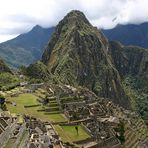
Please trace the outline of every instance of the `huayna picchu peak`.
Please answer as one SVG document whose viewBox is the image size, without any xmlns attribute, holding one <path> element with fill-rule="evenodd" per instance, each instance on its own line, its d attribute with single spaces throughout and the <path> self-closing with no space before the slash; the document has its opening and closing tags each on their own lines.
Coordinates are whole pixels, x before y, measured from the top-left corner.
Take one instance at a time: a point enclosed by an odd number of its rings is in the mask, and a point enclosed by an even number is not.
<svg viewBox="0 0 148 148">
<path fill-rule="evenodd" d="M 106 38 L 101 32 L 91 25 L 82 12 L 78 11 L 72 11 L 65 16 L 63 20 L 59 22 L 51 39 L 48 45 L 43 54 L 42 58 L 42 62 L 47 65 L 49 70 L 53 76 L 54 81 L 75 86 L 83 86 L 88 88 L 94 92 L 99 96 L 111 99 L 114 102 L 123 106 L 127 108 L 129 107 L 129 101 L 122 87 L 120 77 L 118 72 L 112 63 L 109 54 L 108 55 L 109 45 L 108 41 Z"/>
</svg>

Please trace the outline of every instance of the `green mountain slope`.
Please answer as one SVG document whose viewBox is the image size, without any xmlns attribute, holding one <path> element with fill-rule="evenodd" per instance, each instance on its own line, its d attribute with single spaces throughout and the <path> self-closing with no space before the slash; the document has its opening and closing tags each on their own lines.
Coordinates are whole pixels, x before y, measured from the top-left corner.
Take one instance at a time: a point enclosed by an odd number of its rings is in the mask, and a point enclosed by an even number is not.
<svg viewBox="0 0 148 148">
<path fill-rule="evenodd" d="M 136 111 L 138 111 L 145 120 L 148 121 L 148 51 L 142 48 L 133 46 L 124 46 L 121 44 L 117 42 L 110 42 L 110 53 L 112 57 L 113 61 L 114 64 L 117 69 L 122 77 L 123 85 L 127 93 L 131 100 L 131 104 L 133 109 Z"/>
<path fill-rule="evenodd" d="M 136 87 L 146 93 L 148 93 L 148 51 L 142 48 L 134 46 L 124 46 L 119 43 L 115 42 L 110 42 L 110 50 L 113 61 L 114 64 L 117 69 L 122 77 L 124 78 L 130 76 L 134 78 L 136 82 Z"/>
<path fill-rule="evenodd" d="M 51 35 L 54 30 L 54 28 L 47 28 L 49 29 L 43 28 L 37 25 L 30 31 L 28 33 L 22 34 L 17 37 L 13 39 L 0 44 L 0 57 L 12 68 L 17 68 L 23 65 L 28 65 L 40 59 L 42 54 L 43 50 L 47 44 L 48 41 L 51 36 Z"/>
<path fill-rule="evenodd" d="M 0 73 L 4 72 L 8 72 L 11 73 L 10 69 L 9 68 L 3 61 L 3 60 L 0 59 Z"/>
<path fill-rule="evenodd" d="M 19 80 L 11 71 L 8 67 L 3 61 L 3 60 L 0 59 L 0 91 L 3 90 L 1 91 L 9 90 L 19 85 Z"/>
<path fill-rule="evenodd" d="M 121 105 L 127 108 L 129 107 L 129 103 L 128 98 L 125 93 L 122 87 L 120 77 L 118 72 L 112 63 L 108 54 L 108 47 L 109 45 L 107 40 L 102 33 L 92 26 L 86 18 L 82 12 L 76 11 L 72 11 L 66 16 L 64 18 L 57 26 L 53 35 L 42 57 L 42 62 L 47 65 L 48 68 L 57 83 L 62 83 L 71 85 L 76 86 L 80 85 L 88 88 L 93 91 L 98 95 L 110 99 L 116 103 Z"/>
</svg>

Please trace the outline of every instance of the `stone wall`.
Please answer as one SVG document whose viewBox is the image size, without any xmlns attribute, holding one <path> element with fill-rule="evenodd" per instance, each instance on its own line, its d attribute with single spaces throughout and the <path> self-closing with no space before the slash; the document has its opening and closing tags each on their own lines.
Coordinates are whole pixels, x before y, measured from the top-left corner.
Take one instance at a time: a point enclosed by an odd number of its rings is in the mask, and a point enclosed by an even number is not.
<svg viewBox="0 0 148 148">
<path fill-rule="evenodd" d="M 10 137 L 11 137 L 14 130 L 15 130 L 16 122 L 16 120 L 12 125 L 8 125 L 8 126 L 5 130 L 0 136 L 0 148 L 3 148 L 8 141 Z"/>
<path fill-rule="evenodd" d="M 17 148 L 21 141 L 21 139 L 25 130 L 26 130 L 26 123 L 24 123 L 21 128 L 17 136 L 16 142 L 14 143 L 13 148 Z"/>
</svg>

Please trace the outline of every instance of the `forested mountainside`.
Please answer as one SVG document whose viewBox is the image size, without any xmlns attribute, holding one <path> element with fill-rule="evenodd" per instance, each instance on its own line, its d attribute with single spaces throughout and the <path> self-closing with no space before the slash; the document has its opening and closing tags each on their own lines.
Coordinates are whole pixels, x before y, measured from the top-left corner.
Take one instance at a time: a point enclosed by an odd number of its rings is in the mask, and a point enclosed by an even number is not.
<svg viewBox="0 0 148 148">
<path fill-rule="evenodd" d="M 144 48 L 148 48 L 148 22 L 147 22 L 140 24 L 136 25 L 132 24 L 122 25 L 117 25 L 115 28 L 106 30 L 102 29 L 103 33 L 107 36 L 108 39 L 114 41 L 118 41 L 125 45 L 130 45 L 139 46 Z"/>
<path fill-rule="evenodd" d="M 8 65 L 12 68 L 18 68 L 23 65 L 28 65 L 40 59 L 42 54 L 43 50 L 47 44 L 48 40 L 50 39 L 51 35 L 54 30 L 54 28 L 43 28 L 37 25 L 32 30 L 27 33 L 22 34 L 15 38 L 0 44 L 0 56 L 6 63 Z"/>
</svg>

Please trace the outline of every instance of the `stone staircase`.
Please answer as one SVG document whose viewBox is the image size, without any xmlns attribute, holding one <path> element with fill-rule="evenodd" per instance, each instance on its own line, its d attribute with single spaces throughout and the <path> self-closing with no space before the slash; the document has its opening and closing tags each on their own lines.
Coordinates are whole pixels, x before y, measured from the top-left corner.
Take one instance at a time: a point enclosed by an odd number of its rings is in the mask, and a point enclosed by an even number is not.
<svg viewBox="0 0 148 148">
<path fill-rule="evenodd" d="M 48 109 L 46 109 L 46 114 L 53 114 L 60 113 L 60 107 L 57 101 L 56 97 L 49 97 Z"/>
<path fill-rule="evenodd" d="M 135 120 L 134 122 L 135 124 L 131 127 L 128 125 L 126 125 L 125 138 L 124 148 L 137 148 L 137 147 L 141 140 L 142 141 L 145 137 L 145 132 L 144 134 L 145 128 L 146 128 L 144 123 L 143 121 L 138 119 L 139 120 Z"/>
</svg>

